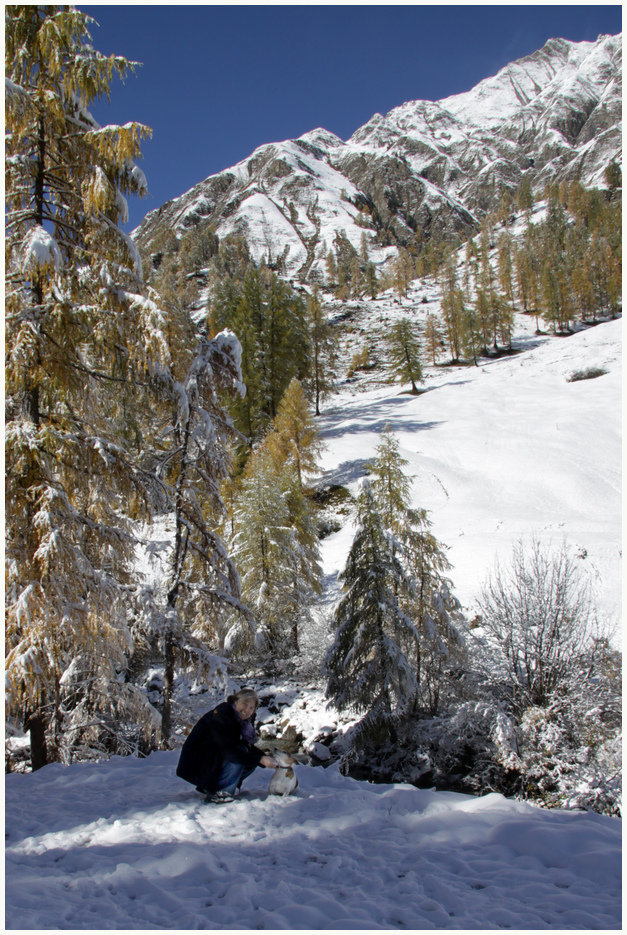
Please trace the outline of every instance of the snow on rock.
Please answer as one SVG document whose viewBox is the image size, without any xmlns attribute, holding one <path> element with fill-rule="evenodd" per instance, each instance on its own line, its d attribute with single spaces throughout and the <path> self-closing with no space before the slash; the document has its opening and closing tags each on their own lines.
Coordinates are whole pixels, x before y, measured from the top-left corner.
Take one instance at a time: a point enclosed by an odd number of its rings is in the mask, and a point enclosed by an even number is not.
<svg viewBox="0 0 627 935">
<path fill-rule="evenodd" d="M 220 239 L 235 232 L 245 236 L 254 260 L 280 264 L 287 278 L 313 283 L 324 281 L 327 252 L 347 240 L 358 254 L 364 233 L 370 260 L 379 268 L 397 252 L 397 246 L 381 247 L 374 232 L 383 226 L 402 245 L 420 229 L 430 238 L 436 232 L 448 238 L 453 232 L 473 234 L 486 209 L 494 207 L 502 186 L 514 191 L 527 171 L 537 196 L 549 180 L 578 178 L 585 185 L 605 186 L 604 169 L 622 153 L 621 34 L 579 44 L 556 38 L 531 55 L 510 64 L 469 91 L 438 101 L 411 101 L 373 117 L 346 141 L 319 127 L 296 139 L 262 145 L 243 161 L 198 183 L 189 191 L 147 215 L 134 235 L 148 253 L 155 238 L 167 228 L 179 236 L 197 225 L 212 225 Z"/>
<path fill-rule="evenodd" d="M 372 785 L 341 776 L 336 768 L 296 767 L 299 789 L 287 799 L 267 794 L 272 770 L 258 769 L 244 784 L 240 798 L 225 806 L 206 805 L 192 787 L 175 776 L 177 752 L 160 752 L 143 759 L 115 757 L 104 764 L 49 765 L 33 774 L 6 776 L 6 925 L 8 929 L 363 929 L 618 929 L 621 925 L 621 821 L 593 813 L 542 810 L 492 794 L 481 797 L 417 789 L 409 785 Z"/>
</svg>

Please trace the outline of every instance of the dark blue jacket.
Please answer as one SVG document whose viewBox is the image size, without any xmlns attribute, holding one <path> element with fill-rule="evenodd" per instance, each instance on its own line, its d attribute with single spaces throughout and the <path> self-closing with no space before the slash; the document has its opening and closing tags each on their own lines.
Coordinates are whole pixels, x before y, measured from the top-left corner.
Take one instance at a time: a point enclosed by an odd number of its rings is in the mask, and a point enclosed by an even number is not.
<svg viewBox="0 0 627 935">
<path fill-rule="evenodd" d="M 216 791 L 220 772 L 224 761 L 236 762 L 251 770 L 258 766 L 265 753 L 254 746 L 247 744 L 242 737 L 240 720 L 229 701 L 220 704 L 201 718 L 194 727 L 184 743 L 176 772 L 177 776 L 197 786 L 210 794 Z"/>
</svg>

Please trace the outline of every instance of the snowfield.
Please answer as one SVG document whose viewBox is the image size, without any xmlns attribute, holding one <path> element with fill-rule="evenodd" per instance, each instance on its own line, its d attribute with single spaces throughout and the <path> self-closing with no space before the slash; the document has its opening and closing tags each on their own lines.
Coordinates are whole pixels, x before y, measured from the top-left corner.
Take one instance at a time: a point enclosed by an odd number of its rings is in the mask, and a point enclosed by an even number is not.
<svg viewBox="0 0 627 935">
<path fill-rule="evenodd" d="M 621 927 L 621 821 L 589 812 L 545 811 L 492 794 L 480 797 L 417 789 L 408 785 L 373 785 L 342 777 L 336 768 L 296 767 L 300 785 L 296 795 L 282 799 L 266 793 L 272 771 L 259 769 L 244 784 L 241 799 L 222 806 L 206 805 L 192 787 L 174 776 L 178 753 L 155 753 L 143 760 L 116 757 L 104 764 L 48 765 L 36 773 L 6 776 L 6 925 L 8 929 L 361 929 L 616 929 Z"/>
<path fill-rule="evenodd" d="M 497 559 L 504 565 L 509 564 L 513 545 L 521 536 L 528 542 L 535 534 L 543 544 L 559 547 L 563 540 L 579 558 L 593 586 L 601 623 L 620 647 L 622 550 L 621 527 L 621 412 L 622 320 L 606 322 L 565 337 L 535 336 L 535 321 L 518 315 L 513 343 L 519 354 L 498 359 L 479 358 L 479 367 L 426 367 L 425 392 L 416 397 L 407 393 L 408 386 L 378 386 L 359 393 L 350 385 L 330 400 L 317 424 L 327 448 L 320 459 L 324 483 L 346 485 L 354 496 L 387 424 L 398 437 L 408 476 L 413 477 L 413 506 L 427 508 L 435 536 L 448 548 L 454 591 L 470 615 L 481 587 Z M 380 347 L 381 340 L 373 337 L 383 318 L 405 315 L 418 322 L 435 306 L 419 303 L 426 287 L 414 282 L 408 298 L 391 310 L 389 299 L 371 302 L 361 322 L 366 342 Z M 330 588 L 344 565 L 354 530 L 350 523 L 322 542 L 323 568 Z M 597 378 L 568 382 L 572 374 L 592 367 L 607 371 Z"/>
</svg>

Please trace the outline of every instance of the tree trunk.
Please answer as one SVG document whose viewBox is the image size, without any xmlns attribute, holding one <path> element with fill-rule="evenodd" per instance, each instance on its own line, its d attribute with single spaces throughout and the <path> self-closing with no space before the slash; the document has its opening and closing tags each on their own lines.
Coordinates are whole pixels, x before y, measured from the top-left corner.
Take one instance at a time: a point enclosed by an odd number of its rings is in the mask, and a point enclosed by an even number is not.
<svg viewBox="0 0 627 935">
<path fill-rule="evenodd" d="M 27 726 L 30 734 L 31 760 L 31 767 L 34 772 L 46 765 L 48 761 L 45 733 L 45 722 L 42 713 L 38 712 L 30 715 L 27 722 Z"/>
<path fill-rule="evenodd" d="M 171 701 L 173 689 L 174 677 L 174 641 L 172 632 L 168 630 L 165 636 L 164 661 L 164 680 L 163 703 L 161 731 L 161 745 L 163 749 L 169 749 L 169 743 L 171 728 Z"/>
</svg>

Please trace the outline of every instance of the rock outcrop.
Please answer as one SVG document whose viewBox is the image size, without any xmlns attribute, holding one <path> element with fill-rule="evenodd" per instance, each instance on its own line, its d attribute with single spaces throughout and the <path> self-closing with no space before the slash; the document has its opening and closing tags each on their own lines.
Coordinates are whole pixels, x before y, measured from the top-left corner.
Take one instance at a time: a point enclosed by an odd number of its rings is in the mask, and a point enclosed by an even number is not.
<svg viewBox="0 0 627 935">
<path fill-rule="evenodd" d="M 248 159 L 199 183 L 188 192 L 149 213 L 133 236 L 149 254 L 161 233 L 173 230 L 178 238 L 193 227 L 212 227 L 220 238 L 235 232 L 246 237 L 253 259 L 266 261 L 286 276 L 303 282 L 323 281 L 327 251 L 339 243 L 361 252 L 365 238 L 369 258 L 379 266 L 416 237 L 445 239 L 475 231 L 484 213 L 494 208 L 504 187 L 513 192 L 527 173 L 537 193 L 550 181 L 579 178 L 584 185 L 604 187 L 604 170 L 612 160 L 620 160 L 622 141 L 622 36 L 600 36 L 596 42 L 573 43 L 562 39 L 551 39 L 541 50 L 510 64 L 469 91 L 436 102 L 414 101 L 373 117 L 346 142 L 324 129 L 316 129 L 295 140 L 261 146 Z"/>
</svg>

